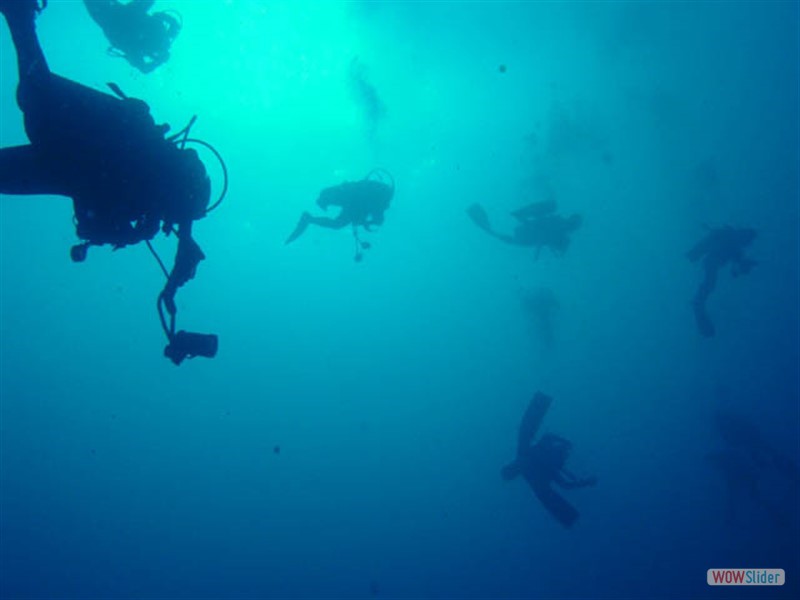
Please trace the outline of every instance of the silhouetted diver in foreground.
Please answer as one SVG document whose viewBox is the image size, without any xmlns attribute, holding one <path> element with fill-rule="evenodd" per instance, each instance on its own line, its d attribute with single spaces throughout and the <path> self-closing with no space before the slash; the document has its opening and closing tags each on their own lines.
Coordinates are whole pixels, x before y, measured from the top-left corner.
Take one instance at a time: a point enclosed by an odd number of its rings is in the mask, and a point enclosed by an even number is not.
<svg viewBox="0 0 800 600">
<path fill-rule="evenodd" d="M 189 127 L 172 138 L 164 138 L 169 126 L 156 125 L 145 102 L 124 96 L 117 86 L 112 86 L 120 98 L 105 94 L 54 74 L 49 69 L 36 33 L 35 18 L 41 9 L 35 0 L 0 0 L 0 11 L 6 18 L 17 53 L 19 76 L 17 96 L 30 144 L 0 149 L 0 193 L 20 195 L 60 195 L 72 198 L 77 234 L 84 242 L 73 247 L 71 255 L 75 262 L 84 261 L 90 245 L 112 244 L 115 249 L 151 239 L 160 231 L 177 234 L 178 246 L 174 265 L 158 301 L 159 315 L 169 342 L 164 354 L 177 364 L 192 356 L 214 356 L 217 348 L 217 337 L 175 330 L 175 296 L 177 289 L 194 277 L 197 265 L 205 256 L 192 237 L 192 223 L 208 214 L 211 183 L 195 150 L 184 149 Z M 169 324 L 164 316 L 162 307 L 169 313 Z"/>
<path fill-rule="evenodd" d="M 355 260 L 360 261 L 363 256 L 362 250 L 370 248 L 370 244 L 359 239 L 358 226 L 369 232 L 383 224 L 385 211 L 389 208 L 395 189 L 394 181 L 389 173 L 381 169 L 377 169 L 370 172 L 364 179 L 354 182 L 347 182 L 322 190 L 317 200 L 317 205 L 325 211 L 332 205 L 341 209 L 338 216 L 334 218 L 312 216 L 309 212 L 303 212 L 299 221 L 294 230 L 286 240 L 286 244 L 293 242 L 303 234 L 309 225 L 332 229 L 340 229 L 351 225 L 356 245 Z"/>
<path fill-rule="evenodd" d="M 553 489 L 553 483 L 564 489 L 571 489 L 596 485 L 597 479 L 593 477 L 580 479 L 564 467 L 573 446 L 567 439 L 551 434 L 545 434 L 534 444 L 533 439 L 538 431 L 553 399 L 540 392 L 536 392 L 527 409 L 519 426 L 518 435 L 517 455 L 514 461 L 503 467 L 501 474 L 504 480 L 511 480 L 521 475 L 528 483 L 535 495 L 553 517 L 565 527 L 573 527 L 580 514 L 566 499 Z"/>
<path fill-rule="evenodd" d="M 492 228 L 488 216 L 482 206 L 478 204 L 471 205 L 467 210 L 468 215 L 476 225 L 490 235 L 508 244 L 519 246 L 536 248 L 536 258 L 539 258 L 542 248 L 547 247 L 556 255 L 563 255 L 569 247 L 572 234 L 582 225 L 582 216 L 575 214 L 568 217 L 563 217 L 556 214 L 556 203 L 549 200 L 528 205 L 510 213 L 519 222 L 511 235 L 497 232 Z"/>
<path fill-rule="evenodd" d="M 715 328 L 707 313 L 706 303 L 708 298 L 715 289 L 719 270 L 728 264 L 731 264 L 731 273 L 733 277 L 748 274 L 757 263 L 744 255 L 744 249 L 753 242 L 757 234 L 755 230 L 750 228 L 737 229 L 732 227 L 723 227 L 714 229 L 708 229 L 707 235 L 694 246 L 687 254 L 687 258 L 693 263 L 702 260 L 704 277 L 693 299 L 693 308 L 698 332 L 705 337 L 712 337 L 715 333 Z"/>
<path fill-rule="evenodd" d="M 109 54 L 123 57 L 133 66 L 144 73 L 149 73 L 169 59 L 171 46 L 181 29 L 180 16 L 173 11 L 164 11 L 148 14 L 156 0 L 131 0 L 126 3 L 115 0 L 83 0 L 91 17 L 102 29 L 110 44 Z"/>
</svg>

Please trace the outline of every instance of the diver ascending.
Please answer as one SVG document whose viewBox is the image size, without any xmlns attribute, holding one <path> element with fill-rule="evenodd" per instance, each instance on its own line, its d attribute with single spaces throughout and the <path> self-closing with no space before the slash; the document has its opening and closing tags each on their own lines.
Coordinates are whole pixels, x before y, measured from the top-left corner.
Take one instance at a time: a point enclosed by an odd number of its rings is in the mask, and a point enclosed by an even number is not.
<svg viewBox="0 0 800 600">
<path fill-rule="evenodd" d="M 164 63 L 169 59 L 171 46 L 181 29 L 180 15 L 172 11 L 164 11 L 148 14 L 156 0 L 131 0 L 126 3 L 115 0 L 83 0 L 91 17 L 102 29 L 110 44 L 109 54 L 125 58 L 130 64 L 144 73 L 149 73 Z"/>
<path fill-rule="evenodd" d="M 563 217 L 556 214 L 556 202 L 549 200 L 530 204 L 510 213 L 518 222 L 512 235 L 496 232 L 491 226 L 488 216 L 482 206 L 478 204 L 471 205 L 467 210 L 468 215 L 476 225 L 490 235 L 508 244 L 526 247 L 536 247 L 536 259 L 539 258 L 542 248 L 547 246 L 555 255 L 563 255 L 568 248 L 571 241 L 570 236 L 582 225 L 582 216 L 575 214 L 568 217 Z"/>
<path fill-rule="evenodd" d="M 729 226 L 715 229 L 709 228 L 706 236 L 696 244 L 687 254 L 687 258 L 694 263 L 702 259 L 704 278 L 699 287 L 693 300 L 693 308 L 698 332 L 705 337 L 712 337 L 715 333 L 715 328 L 707 313 L 706 304 L 707 299 L 715 289 L 719 270 L 730 263 L 732 277 L 748 274 L 757 263 L 744 255 L 744 249 L 753 242 L 757 235 L 755 230 L 750 228 L 737 229 Z"/>
<path fill-rule="evenodd" d="M 71 255 L 74 262 L 84 261 L 90 246 L 110 244 L 116 249 L 152 239 L 160 231 L 177 236 L 178 246 L 173 269 L 169 274 L 160 262 L 168 281 L 158 298 L 159 317 L 168 339 L 165 355 L 177 365 L 187 357 L 216 355 L 217 336 L 175 331 L 175 295 L 178 289 L 194 277 L 197 265 L 206 257 L 192 237 L 193 222 L 204 217 L 219 201 L 209 208 L 210 181 L 196 151 L 185 148 L 191 124 L 177 135 L 167 138 L 168 125 L 156 125 L 145 102 L 125 96 L 116 86 L 111 86 L 117 97 L 103 93 L 51 73 L 36 34 L 35 19 L 41 8 L 36 0 L 0 0 L 0 9 L 8 24 L 17 54 L 19 77 L 17 96 L 30 144 L 0 149 L 0 193 L 19 195 L 60 195 L 72 198 L 77 234 L 82 242 L 72 248 Z"/>
<path fill-rule="evenodd" d="M 552 398 L 540 392 L 536 392 L 527 409 L 520 424 L 518 432 L 517 451 L 515 460 L 502 468 L 501 473 L 504 480 L 509 481 L 521 475 L 527 482 L 538 499 L 554 518 L 567 528 L 573 527 L 580 514 L 566 499 L 553 489 L 552 483 L 566 490 L 596 485 L 597 478 L 579 478 L 565 468 L 566 463 L 573 445 L 562 437 L 548 433 L 541 436 L 537 443 L 533 441 L 552 402 Z"/>
<path fill-rule="evenodd" d="M 361 227 L 369 233 L 384 223 L 384 213 L 389 207 L 395 191 L 394 181 L 389 173 L 381 169 L 372 170 L 363 180 L 352 182 L 345 182 L 339 185 L 323 189 L 316 202 L 321 209 L 326 210 L 332 205 L 341 209 L 337 217 L 333 218 L 312 216 L 309 212 L 303 212 L 297 225 L 284 243 L 288 244 L 294 241 L 303 234 L 310 224 L 331 229 L 340 229 L 351 225 L 356 246 L 355 260 L 360 261 L 363 257 L 363 250 L 371 248 L 370 242 L 361 241 L 357 227 Z"/>
</svg>

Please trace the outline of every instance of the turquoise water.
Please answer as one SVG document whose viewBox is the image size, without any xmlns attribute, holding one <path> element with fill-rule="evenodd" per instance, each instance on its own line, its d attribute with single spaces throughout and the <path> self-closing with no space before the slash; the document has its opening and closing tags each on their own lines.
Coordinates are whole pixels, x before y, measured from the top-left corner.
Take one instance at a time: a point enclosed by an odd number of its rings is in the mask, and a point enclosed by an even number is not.
<svg viewBox="0 0 800 600">
<path fill-rule="evenodd" d="M 712 420 L 726 385 L 726 406 L 749 418 L 776 449 L 800 459 L 798 281 L 798 2 L 612 2 L 592 3 L 159 1 L 156 9 L 179 9 L 185 23 L 168 63 L 147 76 L 105 53 L 108 43 L 79 2 L 53 0 L 37 22 L 42 43 L 53 71 L 102 90 L 109 81 L 149 103 L 155 119 L 179 129 L 197 113 L 193 135 L 214 144 L 226 159 L 231 179 L 226 203 L 194 227 L 207 258 L 178 297 L 180 327 L 220 334 L 219 355 L 174 366 L 162 357 L 164 341 L 154 307 L 164 279 L 145 246 L 93 249 L 86 263 L 71 264 L 68 250 L 76 240 L 67 198 L 2 196 L 0 221 L 0 596 L 4 598 L 499 598 L 791 597 L 796 592 L 798 504 L 782 482 L 764 481 L 764 494 L 790 512 L 789 525 L 776 526 L 757 503 L 747 503 L 735 524 L 725 522 L 726 486 L 704 456 L 723 445 Z M 566 531 L 546 513 L 522 481 L 503 482 L 498 470 L 514 456 L 518 421 L 537 388 L 556 398 L 543 426 L 572 440 L 574 471 L 598 476 L 599 486 L 565 493 L 582 513 L 576 528 Z M 374 167 L 388 168 L 398 182 L 395 198 L 362 263 L 354 263 L 351 234 L 313 228 L 289 247 L 282 242 L 322 188 L 362 177 Z M 696 334 L 690 303 L 702 272 L 683 257 L 709 225 L 755 226 L 760 235 L 748 252 L 760 264 L 738 280 L 723 272 L 708 306 L 719 332 L 710 340 Z M 564 214 L 582 214 L 585 220 L 564 257 L 501 245 L 473 226 L 464 209 L 479 201 L 501 230 L 511 228 L 510 210 L 552 196 Z M 27 143 L 14 94 L 17 80 L 13 46 L 4 23 L 0 33 L 0 145 Z M 790 585 L 772 589 L 708 588 L 705 570 L 720 567 L 784 568 Z M 551 342 L 523 305 L 524 294 L 545 289 L 557 300 Z M 160 237 L 155 246 L 171 262 L 174 240 Z M 211 155 L 203 155 L 217 188 L 222 176 Z"/>
</svg>

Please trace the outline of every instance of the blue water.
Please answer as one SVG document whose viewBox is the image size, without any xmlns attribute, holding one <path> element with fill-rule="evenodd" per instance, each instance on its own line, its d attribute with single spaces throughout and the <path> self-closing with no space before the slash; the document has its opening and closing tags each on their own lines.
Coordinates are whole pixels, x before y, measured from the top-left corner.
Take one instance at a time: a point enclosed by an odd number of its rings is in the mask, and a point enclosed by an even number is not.
<svg viewBox="0 0 800 600">
<path fill-rule="evenodd" d="M 800 461 L 798 166 L 799 46 L 797 2 L 352 2 L 158 1 L 157 9 L 179 9 L 185 23 L 167 64 L 147 76 L 105 52 L 108 44 L 80 2 L 52 0 L 37 25 L 52 70 L 98 89 L 110 81 L 149 103 L 156 119 L 179 129 L 196 113 L 194 135 L 215 144 L 227 161 L 231 179 L 227 201 L 194 229 L 208 258 L 178 297 L 181 327 L 220 334 L 219 355 L 174 366 L 161 355 L 164 341 L 154 308 L 163 277 L 144 246 L 93 249 L 86 263 L 71 264 L 68 249 L 76 240 L 68 198 L 2 196 L 0 219 L 0 594 L 4 598 L 795 598 L 799 577 L 796 496 L 780 481 L 766 480 L 762 492 L 792 517 L 778 527 L 758 503 L 747 502 L 735 523 L 725 521 L 726 483 L 705 457 L 724 445 L 712 418 L 720 402 L 750 420 L 780 453 Z M 537 388 L 555 397 L 544 427 L 573 441 L 572 469 L 599 477 L 597 487 L 564 493 L 582 513 L 577 526 L 567 531 L 549 516 L 522 481 L 503 482 L 498 470 L 514 456 L 518 421 Z M 354 262 L 350 233 L 313 228 L 289 247 L 282 243 L 322 188 L 362 177 L 377 165 L 391 171 L 398 183 L 394 201 L 361 264 Z M 689 301 L 702 275 L 683 255 L 711 224 L 755 227 L 760 234 L 748 253 L 760 264 L 745 278 L 723 273 L 708 306 L 719 333 L 709 340 L 696 333 Z M 511 228 L 509 210 L 551 196 L 564 214 L 581 213 L 585 220 L 564 257 L 506 246 L 475 229 L 464 209 L 480 201 L 500 229 Z M 27 142 L 14 95 L 17 79 L 13 45 L 4 22 L 0 28 L 0 139 L 3 147 Z M 705 571 L 722 567 L 783 568 L 789 584 L 781 588 L 709 588 Z M 523 306 L 524 293 L 544 289 L 557 299 L 551 342 Z M 171 262 L 174 240 L 161 237 L 155 246 Z M 211 156 L 203 154 L 218 187 L 221 175 Z"/>
</svg>

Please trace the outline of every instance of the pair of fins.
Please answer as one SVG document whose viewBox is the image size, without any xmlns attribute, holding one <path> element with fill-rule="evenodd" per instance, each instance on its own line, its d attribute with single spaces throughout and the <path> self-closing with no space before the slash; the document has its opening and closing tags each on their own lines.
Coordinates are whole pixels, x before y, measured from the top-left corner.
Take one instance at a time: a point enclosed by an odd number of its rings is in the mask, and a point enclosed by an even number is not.
<svg viewBox="0 0 800 600">
<path fill-rule="evenodd" d="M 517 460 L 503 468 L 502 474 L 505 479 L 511 479 L 521 474 L 525 478 L 534 494 L 549 513 L 565 528 L 572 528 L 579 518 L 579 511 L 549 484 L 543 484 L 539 481 L 524 474 Z M 529 447 L 540 428 L 544 418 L 552 403 L 552 398 L 540 392 L 536 392 L 529 404 L 520 423 L 518 433 L 517 456 L 523 454 Z"/>
</svg>

